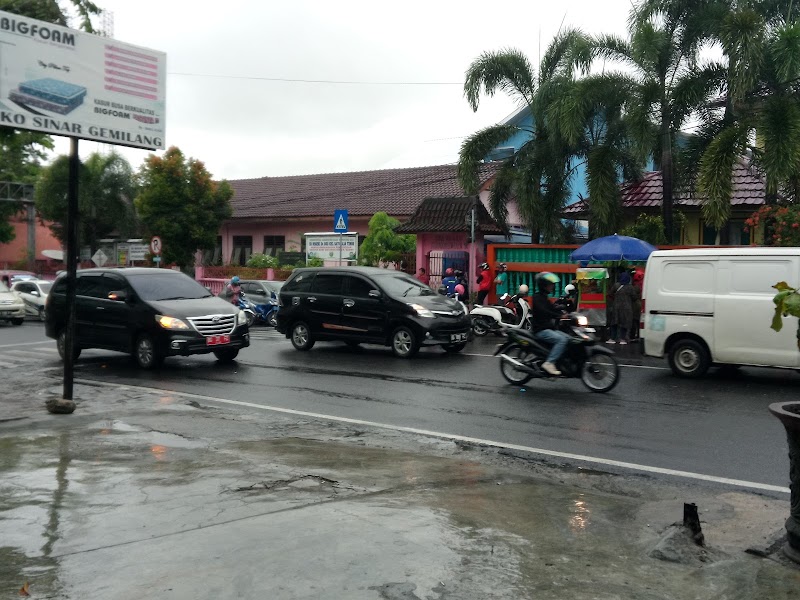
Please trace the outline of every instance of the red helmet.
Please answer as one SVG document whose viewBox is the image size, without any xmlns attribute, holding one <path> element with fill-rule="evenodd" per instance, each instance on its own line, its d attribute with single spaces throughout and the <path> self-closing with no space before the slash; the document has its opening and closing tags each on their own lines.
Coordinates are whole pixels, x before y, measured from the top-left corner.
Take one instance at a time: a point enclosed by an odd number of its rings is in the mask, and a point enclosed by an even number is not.
<svg viewBox="0 0 800 600">
<path fill-rule="evenodd" d="M 461 295 L 465 293 L 465 289 L 463 285 L 459 284 L 457 284 L 454 289 L 456 294 Z"/>
<path fill-rule="evenodd" d="M 451 268 L 447 268 L 444 275 L 449 276 L 453 274 L 453 269 Z"/>
</svg>

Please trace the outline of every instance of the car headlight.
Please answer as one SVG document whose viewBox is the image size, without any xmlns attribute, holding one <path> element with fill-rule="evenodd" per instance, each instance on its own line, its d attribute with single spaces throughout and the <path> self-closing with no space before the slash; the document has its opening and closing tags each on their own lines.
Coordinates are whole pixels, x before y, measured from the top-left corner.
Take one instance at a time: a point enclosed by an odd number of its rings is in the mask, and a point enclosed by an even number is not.
<svg viewBox="0 0 800 600">
<path fill-rule="evenodd" d="M 583 327 L 587 327 L 588 325 L 588 318 L 584 315 L 581 315 L 577 316 L 576 321 L 577 325 Z"/>
<path fill-rule="evenodd" d="M 428 318 L 435 318 L 434 313 L 425 307 L 419 304 L 409 304 L 410 307 L 415 311 L 418 316 Z"/>
<path fill-rule="evenodd" d="M 240 325 L 245 325 L 247 322 L 247 316 L 245 312 L 240 310 L 237 313 L 237 324 Z"/>
<path fill-rule="evenodd" d="M 170 330 L 189 330 L 190 328 L 187 323 L 180 319 L 164 315 L 156 315 L 156 320 L 162 328 Z"/>
</svg>

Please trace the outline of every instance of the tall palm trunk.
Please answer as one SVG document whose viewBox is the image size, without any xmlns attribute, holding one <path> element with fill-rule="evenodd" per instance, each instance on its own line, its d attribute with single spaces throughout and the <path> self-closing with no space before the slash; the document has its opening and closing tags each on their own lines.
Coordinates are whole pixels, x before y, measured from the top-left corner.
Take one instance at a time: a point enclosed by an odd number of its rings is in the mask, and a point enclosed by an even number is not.
<svg viewBox="0 0 800 600">
<path fill-rule="evenodd" d="M 672 140 L 670 126 L 670 114 L 668 105 L 664 101 L 661 108 L 661 160 L 662 182 L 662 215 L 666 239 L 668 244 L 673 244 L 673 185 Z"/>
</svg>

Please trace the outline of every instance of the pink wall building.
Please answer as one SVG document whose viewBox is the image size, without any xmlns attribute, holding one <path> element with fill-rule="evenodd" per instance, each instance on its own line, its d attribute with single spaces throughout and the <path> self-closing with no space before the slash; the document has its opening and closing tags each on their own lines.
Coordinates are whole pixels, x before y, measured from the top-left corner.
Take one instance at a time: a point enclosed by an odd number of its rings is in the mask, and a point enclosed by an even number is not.
<svg viewBox="0 0 800 600">
<path fill-rule="evenodd" d="M 313 232 L 332 232 L 334 209 L 347 209 L 349 214 L 349 231 L 367 236 L 369 219 L 377 212 L 385 212 L 401 221 L 406 221 L 416 210 L 425 198 L 464 197 L 464 192 L 457 181 L 457 168 L 454 164 L 439 166 L 283 177 L 269 177 L 229 181 L 235 193 L 232 201 L 233 217 L 222 225 L 217 251 L 205 255 L 204 262 L 208 264 L 243 264 L 252 253 L 300 252 L 304 250 L 303 234 Z M 479 174 L 486 190 L 497 166 L 486 163 Z M 482 194 L 483 201 L 488 194 L 485 190 Z"/>
</svg>

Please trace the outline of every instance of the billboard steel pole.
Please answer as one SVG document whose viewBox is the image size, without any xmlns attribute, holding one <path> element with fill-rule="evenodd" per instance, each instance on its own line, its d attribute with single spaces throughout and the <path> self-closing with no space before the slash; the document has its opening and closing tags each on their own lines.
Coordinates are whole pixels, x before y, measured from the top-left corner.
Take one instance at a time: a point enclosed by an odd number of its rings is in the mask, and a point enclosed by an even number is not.
<svg viewBox="0 0 800 600">
<path fill-rule="evenodd" d="M 66 249 L 67 258 L 66 303 L 67 318 L 64 345 L 64 359 L 63 400 L 73 400 L 74 358 L 76 309 L 75 305 L 78 244 L 78 187 L 80 164 L 78 152 L 78 138 L 71 137 L 69 165 Z"/>
</svg>

